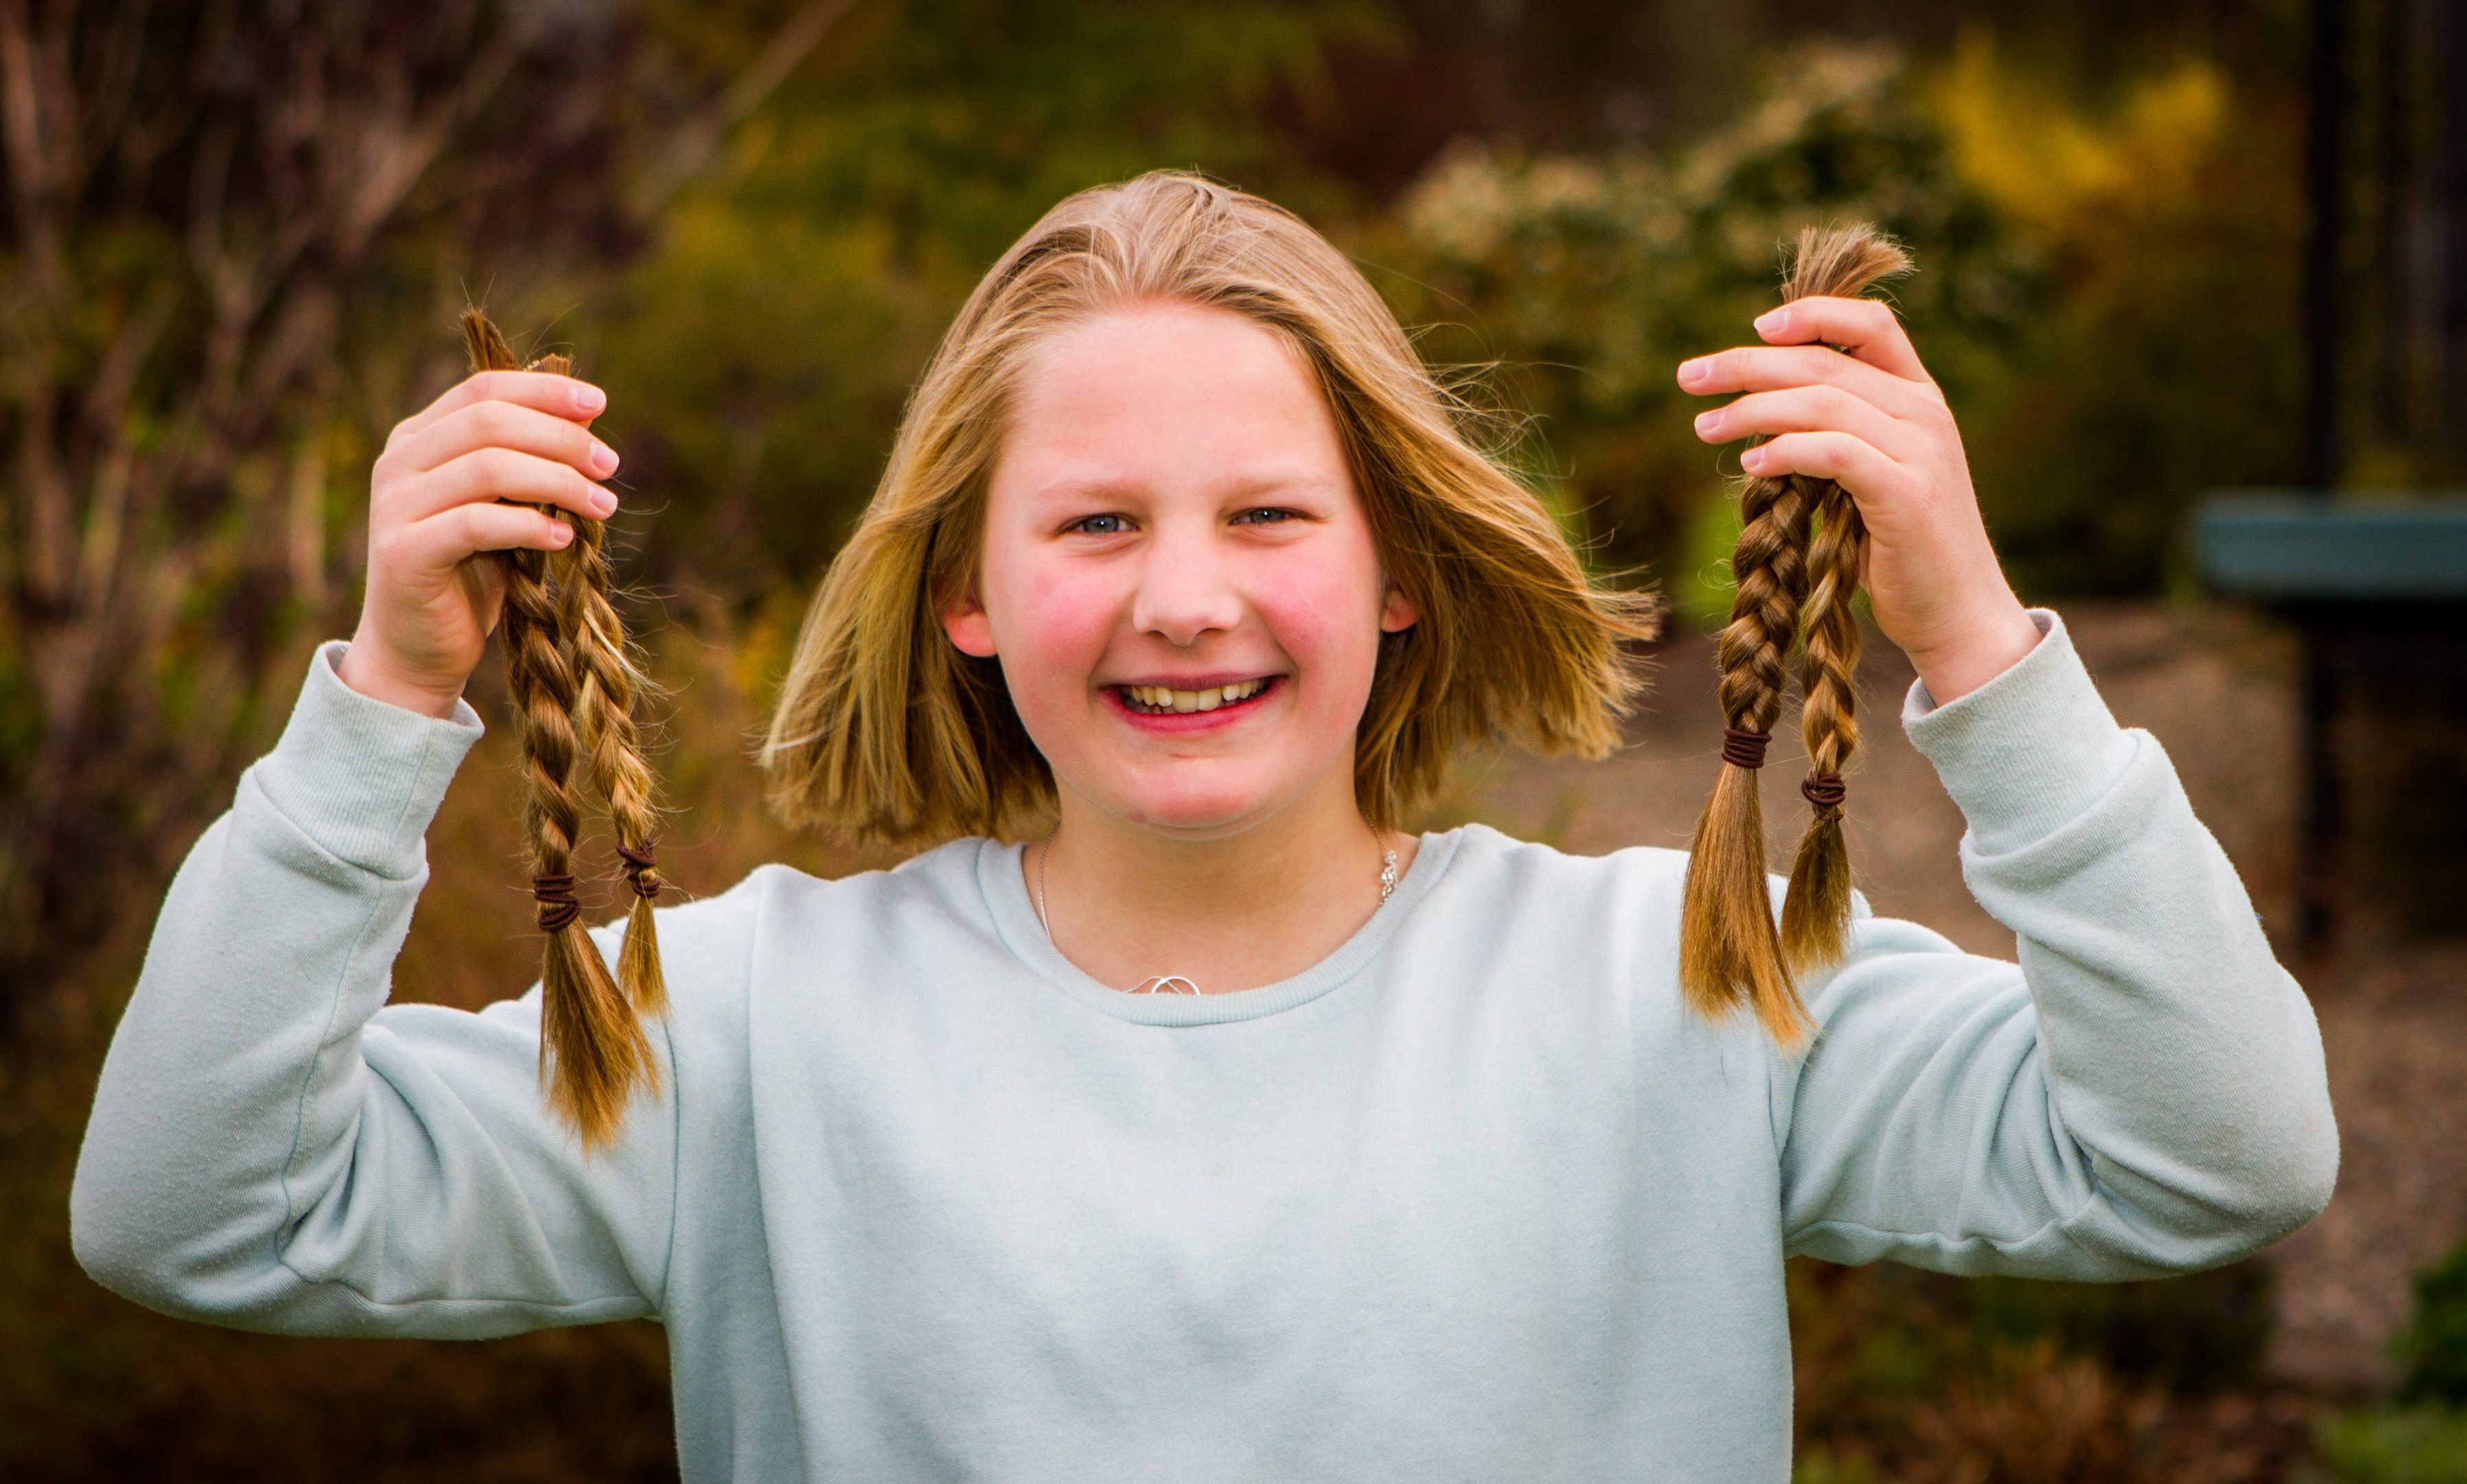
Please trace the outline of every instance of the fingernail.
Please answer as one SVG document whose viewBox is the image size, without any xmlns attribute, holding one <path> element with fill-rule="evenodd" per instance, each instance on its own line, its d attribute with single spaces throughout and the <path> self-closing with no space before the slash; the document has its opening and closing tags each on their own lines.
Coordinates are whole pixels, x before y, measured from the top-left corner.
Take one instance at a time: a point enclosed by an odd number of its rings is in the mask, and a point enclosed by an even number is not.
<svg viewBox="0 0 2467 1484">
<path fill-rule="evenodd" d="M 620 462 L 619 455 L 605 444 L 595 441 L 590 453 L 590 465 L 596 476 L 604 477 L 614 472 Z"/>
<path fill-rule="evenodd" d="M 1743 451 L 1741 458 L 1742 468 L 1752 472 L 1761 468 L 1765 461 L 1765 454 L 1760 446 Z"/>
<path fill-rule="evenodd" d="M 1697 416 L 1693 421 L 1695 431 L 1701 435 L 1709 434 L 1718 422 L 1720 415 L 1717 411 L 1708 411 Z"/>
<path fill-rule="evenodd" d="M 600 389 L 589 384 L 577 383 L 574 393 L 575 405 L 580 412 L 595 415 L 605 409 L 607 402 L 606 395 Z"/>
<path fill-rule="evenodd" d="M 1767 311 L 1753 322 L 1754 327 L 1761 335 L 1780 332 L 1788 324 L 1789 314 L 1786 307 Z"/>
<path fill-rule="evenodd" d="M 603 518 L 615 511 L 619 503 L 617 496 L 613 492 L 603 490 L 595 491 L 591 498 L 590 503 L 594 515 Z"/>
<path fill-rule="evenodd" d="M 570 543 L 574 537 L 574 529 L 562 521 L 555 522 L 551 539 L 554 545 L 560 546 Z"/>
<path fill-rule="evenodd" d="M 1683 385 L 1693 385 L 1703 380 L 1708 374 L 1709 368 L 1708 358 L 1701 357 L 1683 362 L 1678 369 L 1678 378 Z"/>
</svg>

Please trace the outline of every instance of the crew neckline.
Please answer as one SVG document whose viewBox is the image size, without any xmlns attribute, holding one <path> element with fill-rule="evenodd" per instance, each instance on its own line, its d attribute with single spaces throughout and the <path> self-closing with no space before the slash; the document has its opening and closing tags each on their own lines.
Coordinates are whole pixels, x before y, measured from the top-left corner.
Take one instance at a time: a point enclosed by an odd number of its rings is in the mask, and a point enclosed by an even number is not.
<svg viewBox="0 0 2467 1484">
<path fill-rule="evenodd" d="M 980 840 L 977 860 L 978 881 L 998 933 L 1010 952 L 1047 985 L 1116 1019 L 1155 1026 L 1218 1025 L 1272 1016 L 1312 1002 L 1350 980 L 1374 958 L 1445 873 L 1461 841 L 1462 829 L 1420 835 L 1418 849 L 1389 901 L 1328 955 L 1292 977 L 1248 990 L 1210 994 L 1134 993 L 1099 983 L 1061 953 L 1045 933 L 1030 896 L 1022 865 L 1025 844 Z"/>
</svg>

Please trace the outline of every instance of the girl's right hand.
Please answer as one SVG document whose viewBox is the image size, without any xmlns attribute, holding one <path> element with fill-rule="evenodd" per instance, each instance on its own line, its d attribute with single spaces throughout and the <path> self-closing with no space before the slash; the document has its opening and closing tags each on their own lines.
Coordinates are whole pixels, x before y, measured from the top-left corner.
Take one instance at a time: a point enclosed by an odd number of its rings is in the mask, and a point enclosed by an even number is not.
<svg viewBox="0 0 2467 1484">
<path fill-rule="evenodd" d="M 351 689 L 405 708 L 439 717 L 450 715 L 497 622 L 503 600 L 503 573 L 496 559 L 480 555 L 511 548 L 560 549 L 573 539 L 569 525 L 532 506 L 551 505 L 602 519 L 616 509 L 616 496 L 596 482 L 615 472 L 619 457 L 587 429 L 607 403 L 603 392 L 577 379 L 544 373 L 490 372 L 475 374 L 394 428 L 373 468 L 365 598 L 358 627 L 337 673 Z"/>
</svg>

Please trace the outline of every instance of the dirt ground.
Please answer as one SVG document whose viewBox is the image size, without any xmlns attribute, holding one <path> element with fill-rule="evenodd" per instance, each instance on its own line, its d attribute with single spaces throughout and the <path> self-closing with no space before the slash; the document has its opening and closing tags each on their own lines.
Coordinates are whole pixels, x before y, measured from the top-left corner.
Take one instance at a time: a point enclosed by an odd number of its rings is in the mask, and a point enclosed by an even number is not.
<svg viewBox="0 0 2467 1484">
<path fill-rule="evenodd" d="M 2410 1312 L 2410 1277 L 2467 1232 L 2467 940 L 2403 942 L 2360 902 L 2332 950 L 2307 961 L 2282 951 L 2312 997 L 2322 1028 L 2344 1146 L 2339 1192 L 2327 1213 L 2276 1248 L 2278 1324 L 2273 1369 L 2307 1390 L 2346 1394 L 2388 1381 L 2387 1341 Z M 2147 728 L 2168 750 L 2199 812 L 2237 865 L 2275 943 L 2294 944 L 2298 780 L 2295 647 L 2275 627 L 2230 611 L 2140 606 L 2068 608 L 2068 625 L 2112 708 L 2126 724 Z M 1647 843 L 1684 848 L 1715 769 L 1719 729 L 1706 639 L 1683 634 L 1663 647 L 1653 699 L 1630 730 L 1635 746 L 1598 765 L 1502 758 L 1474 772 L 1450 812 L 1582 853 Z M 1863 671 L 1864 756 L 1851 778 L 1851 846 L 1861 887 L 1878 911 L 1926 923 L 1971 951 L 2011 958 L 2013 937 L 1972 901 L 1958 876 L 1959 814 L 1895 719 L 1912 674 L 1898 651 L 1870 637 Z M 1803 814 L 1795 791 L 1803 757 L 1777 736 L 1765 781 L 1775 859 L 1783 860 Z"/>
</svg>

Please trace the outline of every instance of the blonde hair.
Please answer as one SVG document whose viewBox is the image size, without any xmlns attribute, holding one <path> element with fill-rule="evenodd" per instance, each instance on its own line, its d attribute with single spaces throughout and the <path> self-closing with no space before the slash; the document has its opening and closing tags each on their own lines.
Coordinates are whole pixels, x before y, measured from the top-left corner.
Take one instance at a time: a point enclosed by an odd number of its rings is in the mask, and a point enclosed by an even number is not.
<svg viewBox="0 0 2467 1484">
<path fill-rule="evenodd" d="M 1618 647 L 1657 629 L 1649 596 L 1596 588 L 1546 508 L 1467 435 L 1465 407 L 1438 385 L 1378 294 L 1344 256 L 1301 220 L 1265 200 L 1188 173 L 1157 172 L 1072 195 L 1049 212 L 989 270 L 941 341 L 912 398 L 875 496 L 811 603 L 761 758 L 782 817 L 900 846 L 1019 831 L 1052 808 L 1053 780 L 1008 700 L 998 661 L 962 654 L 940 628 L 940 606 L 975 580 L 986 485 L 1005 429 L 1007 392 L 1025 355 L 1058 330 L 1122 308 L 1164 301 L 1224 309 L 1269 329 L 1296 350 L 1314 376 L 1339 428 L 1385 573 L 1419 614 L 1412 628 L 1384 636 L 1356 742 L 1355 796 L 1367 820 L 1392 829 L 1437 789 L 1460 745 L 1499 736 L 1549 752 L 1607 753 L 1637 682 Z"/>
<path fill-rule="evenodd" d="M 1795 475 L 1747 480 L 1741 491 L 1742 530 L 1731 559 L 1736 587 L 1730 620 L 1716 644 L 1720 701 L 1726 723 L 1722 765 L 1694 835 L 1683 903 L 1680 958 L 1682 990 L 1698 1012 L 1716 1018 L 1745 1005 L 1780 1045 L 1796 1047 L 1813 1029 L 1793 977 L 1838 963 L 1845 947 L 1851 914 L 1851 874 L 1841 821 L 1845 791 L 1842 774 L 1857 745 L 1854 681 L 1861 635 L 1854 608 L 1867 538 L 1854 501 L 1833 481 Z M 1772 915 L 1756 770 L 1784 699 L 1790 651 L 1801 639 L 1802 738 L 1813 765 L 1800 787 L 1814 812 L 1796 856 L 1778 929 Z M 1869 225 L 1853 225 L 1800 234 L 1781 297 L 1852 296 L 1912 268 L 1905 250 Z"/>
</svg>

